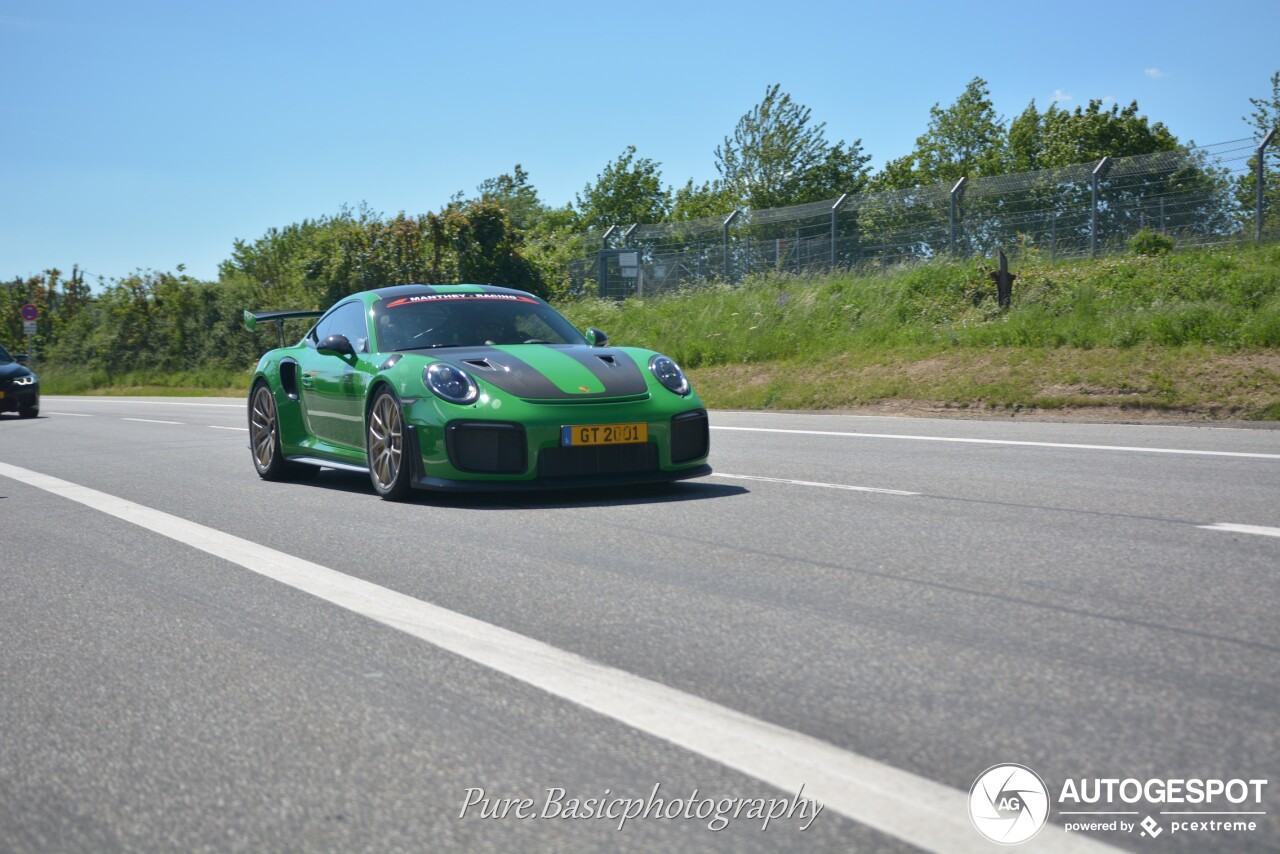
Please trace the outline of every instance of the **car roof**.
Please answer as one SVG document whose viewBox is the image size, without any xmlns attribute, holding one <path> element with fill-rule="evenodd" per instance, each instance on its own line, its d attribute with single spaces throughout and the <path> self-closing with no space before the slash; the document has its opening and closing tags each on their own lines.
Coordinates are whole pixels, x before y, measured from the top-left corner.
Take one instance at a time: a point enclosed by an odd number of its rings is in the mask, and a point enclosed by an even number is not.
<svg viewBox="0 0 1280 854">
<path fill-rule="evenodd" d="M 534 296 L 522 290 L 492 285 L 463 284 L 445 285 L 408 284 L 377 289 L 367 292 L 375 297 L 374 301 L 381 300 L 390 300 L 410 296 L 437 294 L 462 293 L 489 293 L 525 296 Z"/>
</svg>

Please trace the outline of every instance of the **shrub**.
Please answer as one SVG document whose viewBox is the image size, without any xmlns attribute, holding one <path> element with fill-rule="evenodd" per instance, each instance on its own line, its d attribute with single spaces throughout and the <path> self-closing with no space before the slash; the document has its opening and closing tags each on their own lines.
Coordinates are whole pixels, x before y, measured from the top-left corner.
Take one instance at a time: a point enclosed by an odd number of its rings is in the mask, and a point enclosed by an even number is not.
<svg viewBox="0 0 1280 854">
<path fill-rule="evenodd" d="M 1175 242 L 1171 237 L 1148 228 L 1142 228 L 1129 240 L 1128 245 L 1133 254 L 1148 256 L 1154 256 L 1168 253 L 1174 248 Z"/>
</svg>

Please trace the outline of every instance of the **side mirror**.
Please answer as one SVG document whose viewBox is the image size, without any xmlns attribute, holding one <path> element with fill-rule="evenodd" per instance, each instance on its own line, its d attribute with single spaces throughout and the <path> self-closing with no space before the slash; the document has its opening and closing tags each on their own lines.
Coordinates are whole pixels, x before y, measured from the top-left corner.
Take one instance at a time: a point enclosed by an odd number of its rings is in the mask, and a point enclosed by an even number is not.
<svg viewBox="0 0 1280 854">
<path fill-rule="evenodd" d="M 24 364 L 28 362 L 29 355 L 25 353 L 21 353 L 13 355 L 16 362 Z"/>
<path fill-rule="evenodd" d="M 338 334 L 328 336 L 317 344 L 317 351 L 325 355 L 355 356 L 355 351 L 349 340 L 343 335 Z"/>
<path fill-rule="evenodd" d="M 585 336 L 589 345 L 593 347 L 602 347 L 606 346 L 609 340 L 607 334 L 597 328 L 591 327 L 587 331 Z"/>
</svg>

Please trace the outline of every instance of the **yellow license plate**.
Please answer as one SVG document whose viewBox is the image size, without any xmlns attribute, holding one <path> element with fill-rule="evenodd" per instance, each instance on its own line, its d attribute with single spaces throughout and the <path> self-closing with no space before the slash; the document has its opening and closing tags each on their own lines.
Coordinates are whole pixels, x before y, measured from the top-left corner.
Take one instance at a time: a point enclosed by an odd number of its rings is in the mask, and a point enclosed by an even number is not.
<svg viewBox="0 0 1280 854">
<path fill-rule="evenodd" d="M 5 396 L 5 392 L 1 391 L 0 392 L 0 399 L 3 399 Z"/>
<path fill-rule="evenodd" d="M 571 425 L 562 427 L 561 446 L 588 446 L 642 443 L 647 442 L 647 423 L 626 423 L 622 424 L 590 425 Z"/>
</svg>

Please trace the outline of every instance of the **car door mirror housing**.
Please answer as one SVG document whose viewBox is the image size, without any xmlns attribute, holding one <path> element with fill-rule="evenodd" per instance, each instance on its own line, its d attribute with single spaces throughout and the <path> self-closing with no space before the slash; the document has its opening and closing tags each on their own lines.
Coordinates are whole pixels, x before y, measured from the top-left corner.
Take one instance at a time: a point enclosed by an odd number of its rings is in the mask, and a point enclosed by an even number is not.
<svg viewBox="0 0 1280 854">
<path fill-rule="evenodd" d="M 355 351 L 350 341 L 346 336 L 338 334 L 328 336 L 317 344 L 317 351 L 325 355 L 355 356 Z"/>
<path fill-rule="evenodd" d="M 609 339 L 606 333 L 596 328 L 592 327 L 587 330 L 585 338 L 591 347 L 603 347 L 607 345 Z"/>
</svg>

